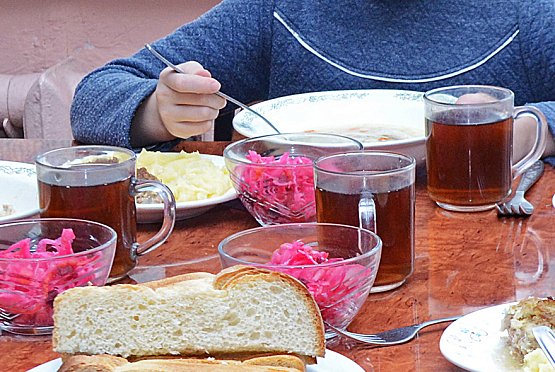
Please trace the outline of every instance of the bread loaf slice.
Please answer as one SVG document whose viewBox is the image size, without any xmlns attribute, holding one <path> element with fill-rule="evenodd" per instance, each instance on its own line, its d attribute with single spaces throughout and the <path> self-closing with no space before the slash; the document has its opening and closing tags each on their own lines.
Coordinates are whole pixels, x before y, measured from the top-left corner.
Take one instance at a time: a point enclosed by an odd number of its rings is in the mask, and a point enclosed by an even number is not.
<svg viewBox="0 0 555 372">
<path fill-rule="evenodd" d="M 135 356 L 176 355 L 210 355 L 276 353 L 290 353 L 313 358 L 324 355 L 325 349 L 324 329 L 320 312 L 310 293 L 302 283 L 286 274 L 244 266 L 234 266 L 215 275 L 207 273 L 195 273 L 138 285 L 119 285 L 100 287 L 79 287 L 62 292 L 54 301 L 53 349 L 64 354 L 107 354 L 125 357 Z"/>
<path fill-rule="evenodd" d="M 124 358 L 108 355 L 87 356 L 83 355 L 69 357 L 64 363 L 58 372 L 158 372 L 162 371 L 167 372 L 302 372 L 306 371 L 305 365 L 300 358 L 290 355 L 275 355 L 271 356 L 250 358 L 245 360 L 221 359 L 149 359 L 133 362 L 129 362 Z"/>
</svg>

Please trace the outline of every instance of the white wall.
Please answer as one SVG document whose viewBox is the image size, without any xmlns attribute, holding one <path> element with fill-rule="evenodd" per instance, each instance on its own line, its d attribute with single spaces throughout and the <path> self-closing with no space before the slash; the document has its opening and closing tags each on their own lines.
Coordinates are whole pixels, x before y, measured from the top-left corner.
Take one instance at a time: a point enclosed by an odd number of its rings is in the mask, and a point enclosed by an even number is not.
<svg viewBox="0 0 555 372">
<path fill-rule="evenodd" d="M 221 1 L 219 0 L 36 0 L 0 0 L 0 74 L 14 75 L 41 72 L 70 56 L 74 56 L 86 66 L 92 68 L 100 66 L 112 59 L 127 56 L 141 48 L 145 42 L 151 42 L 171 32 L 182 24 L 192 21 Z"/>
</svg>

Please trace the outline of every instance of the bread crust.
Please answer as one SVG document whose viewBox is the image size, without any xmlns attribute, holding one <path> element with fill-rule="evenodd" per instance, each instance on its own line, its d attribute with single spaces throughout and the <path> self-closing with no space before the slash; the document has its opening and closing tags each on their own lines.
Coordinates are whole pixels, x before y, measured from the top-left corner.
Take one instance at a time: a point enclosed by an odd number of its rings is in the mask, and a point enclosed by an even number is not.
<svg viewBox="0 0 555 372">
<path fill-rule="evenodd" d="M 161 358 L 151 358 L 130 362 L 124 358 L 108 355 L 97 355 L 93 356 L 77 355 L 66 359 L 58 372 L 305 372 L 307 367 L 299 357 L 291 355 L 271 355 L 248 358 L 243 360 L 233 359 L 214 359 L 180 358 L 176 357 L 167 359 Z"/>
</svg>

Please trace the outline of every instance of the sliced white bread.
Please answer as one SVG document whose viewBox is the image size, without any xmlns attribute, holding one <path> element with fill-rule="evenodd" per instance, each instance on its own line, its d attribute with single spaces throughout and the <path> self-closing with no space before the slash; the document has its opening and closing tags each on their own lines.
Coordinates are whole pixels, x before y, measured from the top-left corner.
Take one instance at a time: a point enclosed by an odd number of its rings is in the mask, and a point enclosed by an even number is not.
<svg viewBox="0 0 555 372">
<path fill-rule="evenodd" d="M 305 364 L 300 358 L 290 355 L 276 355 L 272 356 L 251 358 L 244 360 L 220 359 L 182 359 L 178 358 L 174 359 L 150 359 L 133 362 L 129 362 L 124 358 L 108 355 L 97 355 L 93 356 L 77 355 L 66 359 L 58 372 L 158 372 L 162 371 L 167 372 L 302 372 L 306 371 Z"/>
<path fill-rule="evenodd" d="M 324 355 L 325 349 L 324 328 L 320 312 L 310 293 L 302 283 L 286 274 L 244 266 L 234 266 L 215 275 L 207 273 L 194 273 L 138 285 L 119 285 L 100 287 L 82 287 L 70 289 L 57 296 L 54 303 L 53 349 L 64 354 L 107 354 L 125 357 L 135 356 L 176 355 L 211 355 L 277 353 L 290 353 L 313 358 Z"/>
</svg>

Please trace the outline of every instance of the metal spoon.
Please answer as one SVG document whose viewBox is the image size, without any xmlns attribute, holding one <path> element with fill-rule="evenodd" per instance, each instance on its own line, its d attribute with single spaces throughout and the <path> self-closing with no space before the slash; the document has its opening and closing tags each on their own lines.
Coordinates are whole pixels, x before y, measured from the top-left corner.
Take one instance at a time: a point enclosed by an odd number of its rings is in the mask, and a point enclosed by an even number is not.
<svg viewBox="0 0 555 372">
<path fill-rule="evenodd" d="M 216 94 L 228 100 L 242 108 L 249 111 L 253 113 L 262 119 L 266 123 L 277 133 L 281 133 L 273 124 L 262 115 L 248 106 L 241 102 L 235 99 L 220 91 L 219 90 Z M 175 65 L 169 61 L 156 51 L 150 44 L 146 43 L 145 46 L 151 53 L 161 61 L 178 73 L 185 74 L 185 72 Z"/>
</svg>

